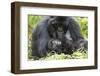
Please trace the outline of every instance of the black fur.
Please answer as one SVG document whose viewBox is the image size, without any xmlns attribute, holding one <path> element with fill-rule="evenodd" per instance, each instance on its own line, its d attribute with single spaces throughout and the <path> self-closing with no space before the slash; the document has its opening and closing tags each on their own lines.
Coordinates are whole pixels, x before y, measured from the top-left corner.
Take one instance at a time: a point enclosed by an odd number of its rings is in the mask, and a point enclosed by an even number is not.
<svg viewBox="0 0 100 76">
<path fill-rule="evenodd" d="M 87 49 L 87 46 L 88 42 L 84 39 L 80 31 L 80 28 L 78 23 L 71 17 L 55 16 L 45 16 L 38 25 L 34 31 L 33 29 L 32 38 L 32 55 L 40 58 L 46 56 L 48 52 L 53 51 L 54 51 L 59 54 L 63 53 L 67 54 L 71 54 L 74 52 L 72 51 L 80 48 L 83 47 L 86 49 Z"/>
</svg>

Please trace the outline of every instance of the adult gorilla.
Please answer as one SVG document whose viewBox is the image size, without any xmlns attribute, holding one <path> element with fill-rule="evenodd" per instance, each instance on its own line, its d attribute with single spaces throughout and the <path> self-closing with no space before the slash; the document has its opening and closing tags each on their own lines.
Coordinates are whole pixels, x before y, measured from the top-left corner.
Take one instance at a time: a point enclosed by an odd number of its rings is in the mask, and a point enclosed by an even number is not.
<svg viewBox="0 0 100 76">
<path fill-rule="evenodd" d="M 32 37 L 32 55 L 40 58 L 46 56 L 48 52 L 53 51 L 59 54 L 63 53 L 66 54 L 72 54 L 74 50 L 76 50 L 82 47 L 87 50 L 87 46 L 88 42 L 84 39 L 80 31 L 80 29 L 79 25 L 75 20 L 75 19 L 71 17 L 57 16 L 44 16 L 43 18 L 38 24 L 35 30 L 33 30 Z"/>
</svg>

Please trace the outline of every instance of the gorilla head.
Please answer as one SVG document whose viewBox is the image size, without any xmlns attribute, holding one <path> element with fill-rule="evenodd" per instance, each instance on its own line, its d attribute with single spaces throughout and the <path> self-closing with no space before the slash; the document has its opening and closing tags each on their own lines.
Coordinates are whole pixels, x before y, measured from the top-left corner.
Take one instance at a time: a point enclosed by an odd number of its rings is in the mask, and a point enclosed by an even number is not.
<svg viewBox="0 0 100 76">
<path fill-rule="evenodd" d="M 62 40 L 62 39 L 66 33 L 67 31 L 68 25 L 66 25 L 66 17 L 58 16 L 51 16 L 50 18 L 52 19 L 48 20 L 48 31 L 51 38 L 53 38 L 57 39 Z"/>
</svg>

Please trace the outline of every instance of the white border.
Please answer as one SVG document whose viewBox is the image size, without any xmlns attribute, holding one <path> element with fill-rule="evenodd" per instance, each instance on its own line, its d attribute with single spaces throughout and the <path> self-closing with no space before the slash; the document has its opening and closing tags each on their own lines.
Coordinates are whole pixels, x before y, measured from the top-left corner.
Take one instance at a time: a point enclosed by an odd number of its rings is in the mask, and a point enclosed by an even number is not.
<svg viewBox="0 0 100 76">
<path fill-rule="evenodd" d="M 64 67 L 68 67 L 83 66 L 94 65 L 94 11 L 83 10 L 69 9 L 65 9 L 49 8 L 33 7 L 21 7 L 20 10 L 20 32 L 21 30 L 20 35 L 20 41 L 21 39 L 20 44 L 21 44 L 20 47 L 21 47 L 20 50 L 20 68 L 21 70 L 30 69 L 35 69 L 50 68 Z M 76 59 L 66 60 L 50 61 L 28 61 L 27 57 L 28 59 L 28 14 L 39 15 L 53 15 L 68 16 L 83 16 L 88 17 L 88 59 Z"/>
</svg>

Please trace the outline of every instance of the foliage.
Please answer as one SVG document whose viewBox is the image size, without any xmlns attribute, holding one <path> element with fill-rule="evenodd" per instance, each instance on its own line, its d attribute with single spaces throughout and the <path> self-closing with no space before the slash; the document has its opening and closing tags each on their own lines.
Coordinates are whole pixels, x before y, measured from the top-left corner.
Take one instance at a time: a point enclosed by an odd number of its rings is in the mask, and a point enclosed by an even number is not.
<svg viewBox="0 0 100 76">
<path fill-rule="evenodd" d="M 70 59 L 84 59 L 88 57 L 86 51 L 85 52 L 83 51 L 75 51 L 74 53 L 70 55 L 68 54 L 65 55 L 64 53 L 60 54 L 60 55 L 55 53 L 54 55 L 50 55 L 50 52 L 47 56 L 47 57 L 42 58 L 39 60 L 57 60 Z"/>
<path fill-rule="evenodd" d="M 32 30 L 35 29 L 38 23 L 42 18 L 42 16 L 40 16 L 28 15 L 28 58 L 29 60 L 33 60 L 33 58 L 31 54 L 32 54 L 31 44 L 32 36 Z M 76 51 L 71 55 L 67 55 L 63 54 L 63 53 L 59 55 L 55 53 L 56 54 L 51 55 L 50 52 L 47 56 L 47 57 L 42 58 L 39 60 L 55 60 L 68 59 L 84 59 L 88 57 L 88 54 L 85 50 L 85 52 L 77 50 L 78 51 Z M 85 39 L 89 38 L 88 37 L 88 18 L 86 17 L 80 17 L 76 16 L 78 17 L 74 17 L 78 22 L 80 26 L 80 29 L 82 30 L 80 30 Z"/>
<path fill-rule="evenodd" d="M 32 35 L 32 31 L 35 27 L 36 28 L 38 21 L 41 21 L 39 20 L 43 17 L 42 16 L 38 16 L 28 15 L 28 59 L 31 59 L 32 58 L 31 54 L 32 50 L 31 47 Z"/>
<path fill-rule="evenodd" d="M 77 20 L 80 26 L 81 32 L 84 38 L 87 39 L 88 37 L 88 18 L 86 17 L 75 17 Z"/>
<path fill-rule="evenodd" d="M 71 59 L 84 59 L 88 58 L 87 51 L 86 50 L 84 51 L 80 51 L 78 50 L 76 51 L 72 54 L 71 55 L 62 53 L 63 54 L 59 54 L 53 53 L 55 54 L 47 53 L 49 54 L 45 57 L 38 59 L 41 60 L 47 60 L 45 61 L 50 60 L 59 60 L 68 59 L 66 60 Z M 32 57 L 28 59 L 30 60 L 33 60 L 34 57 L 31 56 Z"/>
</svg>

